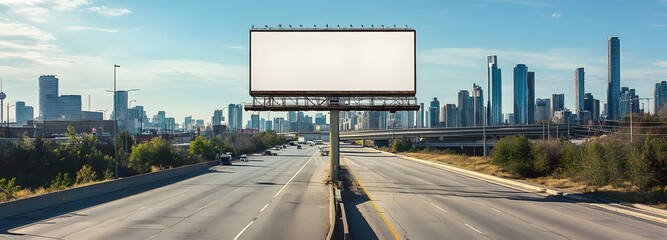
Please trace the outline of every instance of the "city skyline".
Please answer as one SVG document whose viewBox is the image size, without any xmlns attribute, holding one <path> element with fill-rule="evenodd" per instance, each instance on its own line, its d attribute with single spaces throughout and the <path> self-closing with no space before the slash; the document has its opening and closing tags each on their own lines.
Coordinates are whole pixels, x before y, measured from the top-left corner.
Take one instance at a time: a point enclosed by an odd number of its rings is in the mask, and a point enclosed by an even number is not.
<svg viewBox="0 0 667 240">
<path fill-rule="evenodd" d="M 341 2 L 335 5 L 316 3 L 203 2 L 199 4 L 176 2 L 166 5 L 152 2 L 116 1 L 63 1 L 34 2 L 0 1 L 0 29 L 9 34 L 0 37 L 4 53 L 0 54 L 0 72 L 5 82 L 6 102 L 23 101 L 39 112 L 37 78 L 46 73 L 60 76 L 60 92 L 85 97 L 92 95 L 91 109 L 112 109 L 112 95 L 103 92 L 112 87 L 112 64 L 123 65 L 118 70 L 118 88 L 123 89 L 142 88 L 130 98 L 146 108 L 150 116 L 162 109 L 179 120 L 192 114 L 196 119 L 209 119 L 213 110 L 250 100 L 247 87 L 247 32 L 251 26 L 301 24 L 322 26 L 326 24 L 405 25 L 417 29 L 418 102 L 428 102 L 435 95 L 443 103 L 457 103 L 457 93 L 474 83 L 486 88 L 485 57 L 493 55 L 499 56 L 498 69 L 510 69 L 522 62 L 538 74 L 535 84 L 536 98 L 544 98 L 554 94 L 553 89 L 566 94 L 565 108 L 575 109 L 573 100 L 572 68 L 586 67 L 586 89 L 605 103 L 607 79 L 607 38 L 611 35 L 622 37 L 620 85 L 635 89 L 638 96 L 653 96 L 653 87 L 667 76 L 667 60 L 662 52 L 654 50 L 667 33 L 667 3 L 658 0 L 645 2 L 621 1 L 605 5 L 572 1 L 516 1 L 484 0 L 452 3 L 428 2 L 421 4 L 400 3 L 389 6 L 380 1 L 359 2 Z M 512 71 L 503 71 L 502 114 L 512 113 Z M 254 12 L 272 12 L 259 18 L 252 18 Z M 547 29 L 536 34 L 528 29 Z M 145 21 L 153 18 L 161 18 L 160 22 Z M 251 112 L 244 112 L 244 119 L 249 119 Z M 519 22 L 523 23 L 522 28 L 512 27 Z M 491 24 L 484 19 L 495 19 Z M 287 113 L 274 113 L 276 117 Z M 575 33 L 578 38 L 568 38 Z"/>
</svg>

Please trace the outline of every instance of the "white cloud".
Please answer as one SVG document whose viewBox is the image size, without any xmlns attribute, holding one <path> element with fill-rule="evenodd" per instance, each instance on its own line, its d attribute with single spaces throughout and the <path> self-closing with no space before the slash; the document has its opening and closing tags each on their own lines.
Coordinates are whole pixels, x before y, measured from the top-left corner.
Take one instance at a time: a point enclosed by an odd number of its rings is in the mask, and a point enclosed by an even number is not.
<svg viewBox="0 0 667 240">
<path fill-rule="evenodd" d="M 505 3 L 516 4 L 534 7 L 552 7 L 552 5 L 548 3 L 540 1 L 528 0 L 485 0 L 485 2 L 494 3 Z"/>
<path fill-rule="evenodd" d="M 667 61 L 660 61 L 653 64 L 660 67 L 664 67 L 667 68 Z"/>
<path fill-rule="evenodd" d="M 130 14 L 132 11 L 126 8 L 111 8 L 106 6 L 102 6 L 100 7 L 97 6 L 93 7 L 89 7 L 88 10 L 94 12 L 96 12 L 103 15 L 111 17 L 124 16 L 122 15 Z"/>
<path fill-rule="evenodd" d="M 653 27 L 663 28 L 667 28 L 667 24 L 659 24 L 655 23 L 650 25 Z"/>
<path fill-rule="evenodd" d="M 46 22 L 50 14 L 51 10 L 55 10 L 66 11 L 75 10 L 82 6 L 90 4 L 90 0 L 0 0 L 0 5 L 4 5 L 11 9 L 9 13 L 33 22 Z"/>
<path fill-rule="evenodd" d="M 115 33 L 120 31 L 117 29 L 99 28 L 94 27 L 76 26 L 71 26 L 69 27 L 65 27 L 66 30 L 79 31 L 98 31 L 100 32 Z"/>
<path fill-rule="evenodd" d="M 550 16 L 553 18 L 559 18 L 563 15 L 559 12 L 555 12 Z"/>
<path fill-rule="evenodd" d="M 221 45 L 221 47 L 225 48 L 230 49 L 241 50 L 246 48 L 244 46 L 236 45 Z"/>
</svg>

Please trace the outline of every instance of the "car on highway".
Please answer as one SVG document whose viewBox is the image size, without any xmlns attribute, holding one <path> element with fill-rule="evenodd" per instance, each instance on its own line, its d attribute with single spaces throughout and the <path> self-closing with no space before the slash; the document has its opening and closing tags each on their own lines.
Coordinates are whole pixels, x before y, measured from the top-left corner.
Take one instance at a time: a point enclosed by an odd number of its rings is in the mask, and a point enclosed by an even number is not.
<svg viewBox="0 0 667 240">
<path fill-rule="evenodd" d="M 272 154 L 272 152 L 268 150 L 267 150 L 263 152 L 262 151 L 262 156 L 271 156 Z"/>
<path fill-rule="evenodd" d="M 287 145 L 283 145 L 282 147 L 283 149 L 287 148 Z"/>
<path fill-rule="evenodd" d="M 240 156 L 240 161 L 244 162 L 248 162 L 249 161 L 247 155 L 244 154 Z"/>
<path fill-rule="evenodd" d="M 220 154 L 220 159 L 219 157 L 220 165 L 232 165 L 232 155 L 230 154 Z"/>
<path fill-rule="evenodd" d="M 302 146 L 301 145 L 297 145 L 297 149 L 302 149 Z"/>
</svg>

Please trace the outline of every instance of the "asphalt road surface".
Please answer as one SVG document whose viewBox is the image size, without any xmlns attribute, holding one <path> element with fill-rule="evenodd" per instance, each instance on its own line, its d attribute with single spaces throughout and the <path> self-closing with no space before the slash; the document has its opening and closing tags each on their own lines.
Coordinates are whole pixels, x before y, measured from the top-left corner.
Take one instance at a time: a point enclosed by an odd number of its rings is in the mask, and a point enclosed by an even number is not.
<svg viewBox="0 0 667 240">
<path fill-rule="evenodd" d="M 536 193 L 530 193 L 493 184 L 452 172 L 439 169 L 369 149 L 342 145 L 341 154 L 345 157 L 340 161 L 355 174 L 365 188 L 379 211 L 368 211 L 374 208 L 369 201 L 357 205 L 379 238 L 424 239 L 667 239 L 667 225 L 637 218 L 606 210 L 587 203 L 575 202 L 559 196 L 546 196 Z"/>
<path fill-rule="evenodd" d="M 329 229 L 329 193 L 325 184 L 328 158 L 319 156 L 316 148 L 307 146 L 298 151 L 294 145 L 277 152 L 278 156 L 249 155 L 249 162 L 236 162 L 231 166 L 217 166 L 197 176 L 152 184 L 70 203 L 20 216 L 0 220 L 0 239 L 229 239 L 325 239 Z"/>
</svg>

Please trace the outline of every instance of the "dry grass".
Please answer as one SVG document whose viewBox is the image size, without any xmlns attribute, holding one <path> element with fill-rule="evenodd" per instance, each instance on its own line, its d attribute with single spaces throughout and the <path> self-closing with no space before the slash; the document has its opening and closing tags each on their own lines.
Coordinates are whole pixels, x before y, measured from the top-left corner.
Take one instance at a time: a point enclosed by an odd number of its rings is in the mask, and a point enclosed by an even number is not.
<svg viewBox="0 0 667 240">
<path fill-rule="evenodd" d="M 569 178 L 562 178 L 555 176 L 531 178 L 520 179 L 527 182 L 544 186 L 548 188 L 561 190 L 570 192 L 589 193 L 593 193 L 609 197 L 623 201 L 632 202 L 644 203 L 650 206 L 662 209 L 667 209 L 667 203 L 653 203 L 644 199 L 651 199 L 638 193 L 630 191 L 628 187 L 623 187 L 607 186 L 599 187 L 590 185 L 585 182 L 575 181 Z M 499 168 L 499 167 L 491 163 L 491 159 L 487 157 L 475 157 L 437 152 L 419 151 L 421 152 L 405 152 L 400 154 L 405 156 L 447 164 L 456 167 L 474 171 L 499 177 L 517 179 L 515 177 Z"/>
<path fill-rule="evenodd" d="M 402 153 L 402 155 L 420 159 L 433 161 L 443 163 L 457 167 L 465 169 L 479 172 L 495 176 L 502 177 L 510 178 L 512 176 L 510 174 L 501 170 L 498 166 L 491 164 L 489 158 L 481 157 L 470 157 L 462 155 L 446 154 L 441 153 L 423 152 L 410 152 L 406 153 Z"/>
</svg>

